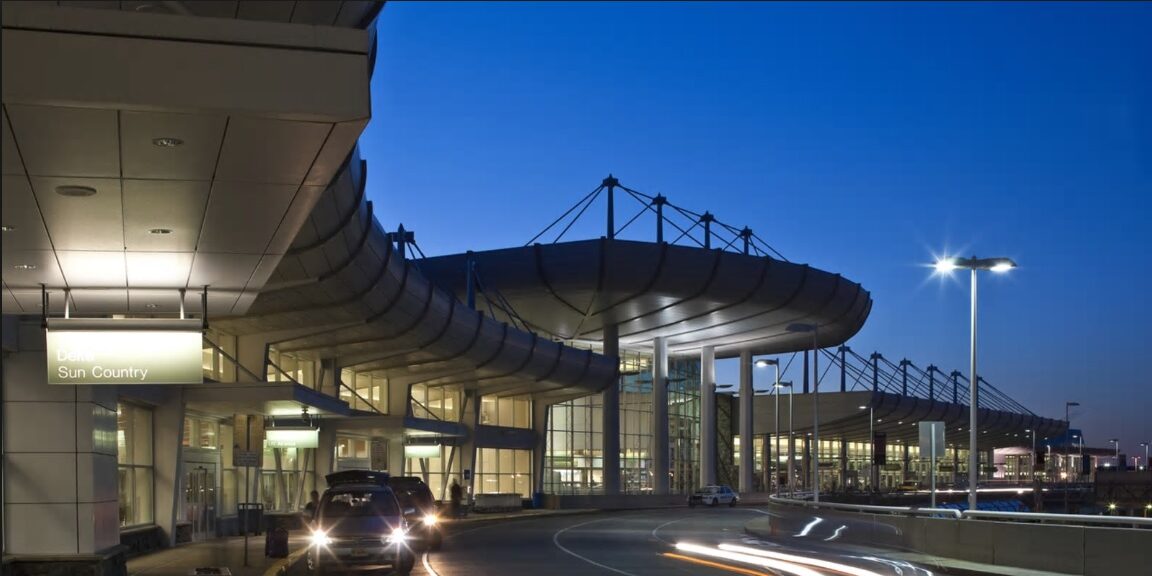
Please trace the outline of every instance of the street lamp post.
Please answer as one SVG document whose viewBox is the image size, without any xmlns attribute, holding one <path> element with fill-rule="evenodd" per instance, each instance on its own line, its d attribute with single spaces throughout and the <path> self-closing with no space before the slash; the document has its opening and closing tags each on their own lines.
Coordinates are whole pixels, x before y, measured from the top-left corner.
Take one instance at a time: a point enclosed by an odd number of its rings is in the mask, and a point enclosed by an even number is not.
<svg viewBox="0 0 1152 576">
<path fill-rule="evenodd" d="M 1030 433 L 1032 438 L 1032 452 L 1030 458 L 1031 472 L 1030 477 L 1031 481 L 1035 482 L 1036 470 L 1036 437 L 1034 429 L 1026 429 L 1025 432 Z"/>
<path fill-rule="evenodd" d="M 1145 470 L 1149 469 L 1149 448 L 1151 444 L 1152 446 L 1152 441 L 1140 442 L 1140 446 L 1145 449 L 1145 453 L 1144 468 Z M 1137 468 L 1139 469 L 1139 465 Z"/>
<path fill-rule="evenodd" d="M 870 447 L 868 468 L 869 472 L 869 493 L 875 493 L 876 489 L 873 479 L 875 477 L 874 470 L 875 467 L 876 453 L 874 429 L 874 408 L 870 403 L 866 406 L 859 406 L 859 410 L 867 409 L 869 413 L 869 438 L 868 443 Z"/>
<path fill-rule="evenodd" d="M 812 455 L 813 503 L 819 503 L 820 486 L 819 481 L 819 452 L 820 448 L 819 431 L 819 380 L 818 357 L 818 324 L 795 323 L 788 326 L 786 331 L 800 333 L 812 332 L 813 365 L 813 394 L 812 398 L 813 408 L 813 450 Z"/>
<path fill-rule="evenodd" d="M 773 455 L 778 465 L 779 459 L 779 394 L 780 382 L 779 359 L 761 359 L 755 361 L 755 365 L 759 367 L 774 366 L 775 370 L 775 378 L 773 386 L 773 392 L 776 396 L 775 425 L 776 433 L 775 450 Z M 766 459 L 763 463 L 765 470 L 770 471 L 773 476 L 778 476 L 776 472 L 772 471 L 771 463 Z M 770 484 L 764 487 L 770 492 L 771 488 Z M 777 488 L 777 496 L 780 492 Z"/>
<path fill-rule="evenodd" d="M 777 374 L 777 381 L 774 387 L 775 389 L 775 441 L 777 468 L 779 468 L 780 454 L 779 404 L 780 389 L 789 388 L 789 442 L 791 442 L 791 429 L 792 425 L 791 418 L 792 411 L 791 410 L 792 403 L 791 382 L 780 382 Z M 791 471 L 792 467 L 791 456 L 791 449 L 789 449 L 789 453 L 787 461 L 789 489 L 791 495 Z M 781 484 L 779 478 L 779 470 L 775 473 L 776 491 L 778 498 L 781 494 Z"/>
<path fill-rule="evenodd" d="M 977 449 L 978 437 L 978 386 L 977 359 L 977 274 L 978 270 L 989 270 L 995 272 L 1005 272 L 1017 266 L 1015 262 L 1008 258 L 973 258 L 947 258 L 937 261 L 936 266 L 937 271 L 946 273 L 959 268 L 971 270 L 970 279 L 971 302 L 970 311 L 970 388 L 969 392 L 970 410 L 969 443 L 969 488 L 968 501 L 969 509 L 973 510 L 977 509 L 977 493 L 979 458 Z"/>
<path fill-rule="evenodd" d="M 1070 449 L 1069 442 L 1065 441 L 1064 444 L 1065 457 L 1063 478 L 1064 488 L 1063 492 L 1064 496 L 1064 507 L 1065 513 L 1069 513 L 1069 479 L 1072 474 L 1067 462 L 1070 458 Z M 1080 406 L 1080 402 L 1070 401 L 1066 401 L 1066 416 L 1065 420 L 1067 429 L 1065 435 L 1066 439 L 1071 439 L 1070 414 L 1070 408 Z"/>
<path fill-rule="evenodd" d="M 1115 458 L 1117 465 L 1117 470 L 1121 469 L 1122 465 L 1119 458 L 1119 438 L 1114 438 L 1109 440 L 1110 443 L 1114 444 L 1115 452 Z"/>
<path fill-rule="evenodd" d="M 788 405 L 789 425 L 788 456 L 787 468 L 789 492 L 789 498 L 793 498 L 794 494 L 794 429 L 793 406 L 793 397 L 794 389 L 793 382 L 781 382 L 781 387 L 786 387 L 789 391 L 789 401 Z"/>
</svg>

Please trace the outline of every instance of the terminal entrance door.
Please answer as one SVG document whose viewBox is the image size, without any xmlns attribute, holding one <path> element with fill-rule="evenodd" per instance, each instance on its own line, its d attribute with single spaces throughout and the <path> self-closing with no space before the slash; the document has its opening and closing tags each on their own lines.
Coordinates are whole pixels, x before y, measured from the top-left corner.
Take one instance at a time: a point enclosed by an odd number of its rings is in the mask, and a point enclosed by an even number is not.
<svg viewBox="0 0 1152 576">
<path fill-rule="evenodd" d="M 218 504 L 218 468 L 215 458 L 203 459 L 191 455 L 185 460 L 184 473 L 184 501 L 182 521 L 189 525 L 192 541 L 200 541 L 216 537 L 216 528 Z"/>
</svg>

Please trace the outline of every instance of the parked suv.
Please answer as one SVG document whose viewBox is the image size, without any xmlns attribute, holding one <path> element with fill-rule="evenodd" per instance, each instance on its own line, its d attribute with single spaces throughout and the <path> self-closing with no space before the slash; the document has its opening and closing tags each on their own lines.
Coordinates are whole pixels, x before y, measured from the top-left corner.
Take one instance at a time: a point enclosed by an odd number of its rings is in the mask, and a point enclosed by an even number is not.
<svg viewBox="0 0 1152 576">
<path fill-rule="evenodd" d="M 436 502 L 429 487 L 419 476 L 394 476 L 389 479 L 389 484 L 402 508 L 409 526 L 410 546 L 415 550 L 431 549 L 440 550 L 443 540 L 443 536 Z"/>
<path fill-rule="evenodd" d="M 312 574 L 317 575 L 340 571 L 375 569 L 386 570 L 401 576 L 407 576 L 414 567 L 415 555 L 408 545 L 408 526 L 401 507 L 388 483 L 388 474 L 379 472 L 356 470 L 333 473 L 325 476 L 329 486 L 322 496 L 312 523 L 312 542 L 307 554 L 308 568 Z"/>
<path fill-rule="evenodd" d="M 690 507 L 694 507 L 698 504 L 703 504 L 711 506 L 715 506 L 719 504 L 726 504 L 734 507 L 739 500 L 738 494 L 729 487 L 725 485 L 711 485 L 699 489 L 689 495 L 687 499 Z"/>
</svg>

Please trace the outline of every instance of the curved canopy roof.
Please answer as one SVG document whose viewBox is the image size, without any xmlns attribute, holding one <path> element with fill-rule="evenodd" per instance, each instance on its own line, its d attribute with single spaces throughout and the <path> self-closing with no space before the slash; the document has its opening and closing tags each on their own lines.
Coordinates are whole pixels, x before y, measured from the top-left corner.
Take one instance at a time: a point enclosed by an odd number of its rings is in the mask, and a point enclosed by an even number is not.
<svg viewBox="0 0 1152 576">
<path fill-rule="evenodd" d="M 474 262 L 476 285 L 488 299 L 505 307 L 492 313 L 560 341 L 602 340 L 604 325 L 617 324 L 622 348 L 647 349 L 655 337 L 666 337 L 670 355 L 697 353 L 702 346 L 715 346 L 717 357 L 737 356 L 743 349 L 764 355 L 812 348 L 812 334 L 788 331 L 791 324 L 816 324 L 820 348 L 843 344 L 861 328 L 871 309 L 871 295 L 856 283 L 835 274 L 773 258 L 659 243 L 600 239 L 426 258 L 418 265 L 435 283 L 464 297 L 467 291 L 465 270 L 470 257 Z"/>
</svg>

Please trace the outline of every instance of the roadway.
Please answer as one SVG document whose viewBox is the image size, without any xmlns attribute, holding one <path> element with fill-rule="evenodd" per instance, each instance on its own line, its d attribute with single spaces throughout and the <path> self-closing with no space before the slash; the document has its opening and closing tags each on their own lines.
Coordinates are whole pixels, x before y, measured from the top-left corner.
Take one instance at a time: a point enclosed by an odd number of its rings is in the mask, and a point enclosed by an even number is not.
<svg viewBox="0 0 1152 576">
<path fill-rule="evenodd" d="M 686 508 L 550 516 L 472 526 L 465 524 L 448 536 L 442 550 L 423 555 L 412 574 L 427 576 L 504 576 L 512 574 L 559 576 L 617 575 L 630 576 L 776 574 L 794 576 L 838 575 L 867 576 L 881 575 L 924 576 L 941 573 L 940 566 L 922 567 L 887 555 L 880 557 L 872 550 L 836 543 L 838 525 L 793 526 L 763 540 L 744 533 L 746 522 L 772 514 L 756 507 Z"/>
</svg>

